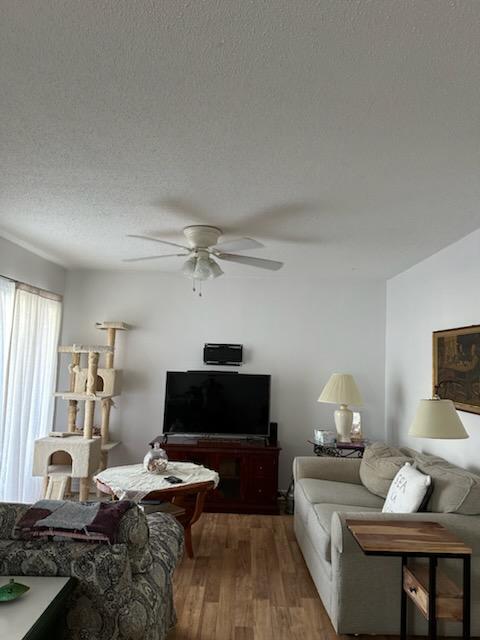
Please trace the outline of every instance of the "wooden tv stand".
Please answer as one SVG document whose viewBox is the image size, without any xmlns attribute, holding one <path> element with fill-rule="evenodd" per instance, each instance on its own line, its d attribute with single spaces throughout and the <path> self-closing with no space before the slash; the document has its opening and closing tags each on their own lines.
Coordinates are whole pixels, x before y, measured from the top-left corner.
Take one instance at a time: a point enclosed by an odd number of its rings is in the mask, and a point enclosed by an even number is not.
<svg viewBox="0 0 480 640">
<path fill-rule="evenodd" d="M 220 482 L 217 488 L 207 494 L 204 510 L 211 512 L 273 514 L 278 514 L 278 463 L 280 447 L 267 445 L 264 441 L 191 438 L 170 436 L 166 442 L 162 434 L 149 443 L 160 442 L 170 460 L 192 462 L 216 470 L 220 476 Z"/>
</svg>

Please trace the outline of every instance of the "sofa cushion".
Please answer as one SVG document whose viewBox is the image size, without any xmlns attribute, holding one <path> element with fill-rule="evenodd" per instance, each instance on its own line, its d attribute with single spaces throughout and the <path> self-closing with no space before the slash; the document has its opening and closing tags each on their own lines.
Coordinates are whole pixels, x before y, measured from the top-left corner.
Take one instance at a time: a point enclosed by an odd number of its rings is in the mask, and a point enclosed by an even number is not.
<svg viewBox="0 0 480 640">
<path fill-rule="evenodd" d="M 333 513 L 338 512 L 358 513 L 373 512 L 378 513 L 382 510 L 378 507 L 364 507 L 340 504 L 334 504 L 323 503 L 313 505 L 312 510 L 307 524 L 307 528 L 312 543 L 323 558 L 331 563 L 331 523 Z"/>
<path fill-rule="evenodd" d="M 363 484 L 370 492 L 385 499 L 387 495 L 392 481 L 398 472 L 406 462 L 412 463 L 413 459 L 405 455 L 401 450 L 381 442 L 375 442 L 366 448 L 360 466 L 360 477 Z"/>
<path fill-rule="evenodd" d="M 480 476 L 450 463 L 444 459 L 435 455 L 418 452 L 412 449 L 404 449 L 405 452 L 412 456 L 418 469 L 431 476 L 433 484 L 433 491 L 427 505 L 427 511 L 438 513 L 459 513 L 465 515 L 480 515 Z"/>
<path fill-rule="evenodd" d="M 371 507 L 381 509 L 384 501 L 371 493 L 362 485 L 349 483 L 306 478 L 297 481 L 297 485 L 309 502 L 313 504 L 324 503 L 363 507 Z"/>
<path fill-rule="evenodd" d="M 431 454 L 423 453 L 407 447 L 403 447 L 399 449 L 404 455 L 413 459 L 416 465 L 427 463 L 438 463 L 436 462 L 445 463 L 446 460 L 438 456 Z"/>
<path fill-rule="evenodd" d="M 455 466 L 445 461 L 437 462 L 417 464 L 418 468 L 424 473 L 431 476 L 433 484 L 433 490 L 427 506 L 427 511 L 442 513 L 457 513 L 465 515 L 480 515 L 480 476 Z"/>
</svg>

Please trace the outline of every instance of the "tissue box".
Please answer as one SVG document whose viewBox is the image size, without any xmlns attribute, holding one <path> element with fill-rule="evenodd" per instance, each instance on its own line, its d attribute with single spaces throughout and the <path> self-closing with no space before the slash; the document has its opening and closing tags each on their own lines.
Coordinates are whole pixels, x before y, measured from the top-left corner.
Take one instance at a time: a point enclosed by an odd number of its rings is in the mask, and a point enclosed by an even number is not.
<svg viewBox="0 0 480 640">
<path fill-rule="evenodd" d="M 326 445 L 330 445 L 335 444 L 337 435 L 335 431 L 316 429 L 314 431 L 314 439 L 317 444 Z"/>
</svg>

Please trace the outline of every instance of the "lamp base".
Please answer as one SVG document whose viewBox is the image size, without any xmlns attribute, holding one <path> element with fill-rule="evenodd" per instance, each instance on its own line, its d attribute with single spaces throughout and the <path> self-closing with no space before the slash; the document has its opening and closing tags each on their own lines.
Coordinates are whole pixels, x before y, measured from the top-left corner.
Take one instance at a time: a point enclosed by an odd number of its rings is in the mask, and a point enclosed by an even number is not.
<svg viewBox="0 0 480 640">
<path fill-rule="evenodd" d="M 338 437 L 339 442 L 351 442 L 351 433 L 353 421 L 353 412 L 349 410 L 347 405 L 341 404 L 339 409 L 334 412 L 334 418 L 337 431 Z"/>
</svg>

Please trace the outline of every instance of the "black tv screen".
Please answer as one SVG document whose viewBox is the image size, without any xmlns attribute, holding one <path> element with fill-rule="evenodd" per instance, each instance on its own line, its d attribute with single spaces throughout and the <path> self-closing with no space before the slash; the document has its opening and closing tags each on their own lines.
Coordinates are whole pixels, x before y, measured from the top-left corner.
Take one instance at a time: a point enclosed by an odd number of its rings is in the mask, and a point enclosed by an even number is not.
<svg viewBox="0 0 480 640">
<path fill-rule="evenodd" d="M 269 432 L 270 376 L 206 371 L 178 372 L 167 372 L 164 420 L 164 433 L 199 434 L 256 435 L 267 436 Z"/>
</svg>

